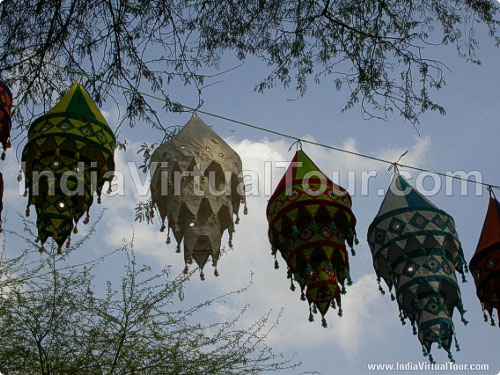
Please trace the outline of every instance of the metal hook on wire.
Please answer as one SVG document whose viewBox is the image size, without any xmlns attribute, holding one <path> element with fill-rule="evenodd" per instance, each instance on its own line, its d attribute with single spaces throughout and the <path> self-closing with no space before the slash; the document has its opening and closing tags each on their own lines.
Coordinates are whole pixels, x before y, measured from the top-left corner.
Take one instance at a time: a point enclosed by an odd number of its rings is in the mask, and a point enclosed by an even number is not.
<svg viewBox="0 0 500 375">
<path fill-rule="evenodd" d="M 291 151 L 292 148 L 295 144 L 297 147 L 297 151 L 299 151 L 299 148 L 301 152 L 302 150 L 302 143 L 300 139 L 297 139 L 296 141 L 291 144 L 291 146 L 290 146 L 288 151 Z"/>
<path fill-rule="evenodd" d="M 402 154 L 401 154 L 397 161 L 393 163 L 389 166 L 388 171 L 391 171 L 394 167 L 394 173 L 399 173 L 398 163 L 402 158 L 404 156 L 408 153 L 408 150 L 407 150 Z"/>
<path fill-rule="evenodd" d="M 487 187 L 490 197 L 491 198 L 497 199 L 496 198 L 496 197 L 494 193 L 493 189 L 491 185 L 487 185 L 489 186 Z"/>
</svg>

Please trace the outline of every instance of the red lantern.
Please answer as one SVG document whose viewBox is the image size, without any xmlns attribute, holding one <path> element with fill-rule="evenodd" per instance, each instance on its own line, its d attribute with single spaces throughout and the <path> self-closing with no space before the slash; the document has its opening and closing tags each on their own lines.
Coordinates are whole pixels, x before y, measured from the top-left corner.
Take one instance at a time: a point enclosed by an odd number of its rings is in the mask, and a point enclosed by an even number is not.
<svg viewBox="0 0 500 375">
<path fill-rule="evenodd" d="M 487 320 L 486 310 L 490 317 L 491 325 L 494 326 L 493 309 L 496 309 L 499 316 L 499 327 L 500 325 L 500 222 L 500 204 L 496 198 L 491 188 L 489 188 L 490 194 L 489 204 L 487 214 L 483 226 L 480 238 L 475 253 L 470 262 L 469 267 L 475 281 L 477 291 L 477 295 L 481 303 L 483 309 L 485 322 Z"/>
<path fill-rule="evenodd" d="M 4 82 L 0 80 L 0 143 L 2 144 L 4 151 L 2 152 L 1 159 L 4 160 L 5 158 L 5 150 L 11 146 L 10 141 L 11 122 L 12 100 L 12 94 L 10 90 Z"/>
</svg>

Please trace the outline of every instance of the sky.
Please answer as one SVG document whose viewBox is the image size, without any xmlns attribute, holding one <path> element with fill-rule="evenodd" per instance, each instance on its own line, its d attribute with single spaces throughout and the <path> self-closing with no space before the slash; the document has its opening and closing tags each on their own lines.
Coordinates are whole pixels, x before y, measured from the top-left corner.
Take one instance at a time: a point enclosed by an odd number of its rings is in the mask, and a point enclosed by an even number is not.
<svg viewBox="0 0 500 375">
<path fill-rule="evenodd" d="M 281 267 L 276 271 L 267 236 L 266 203 L 285 170 L 276 163 L 290 161 L 294 153 L 290 140 L 201 114 L 201 118 L 229 143 L 241 157 L 244 170 L 259 178 L 252 180 L 252 195 L 248 197 L 249 215 L 242 216 L 233 239 L 234 249 L 221 257 L 219 264 L 220 277 L 213 276 L 210 264 L 206 266 L 204 282 L 195 276 L 184 289 L 186 299 L 178 302 L 180 306 L 246 286 L 252 276 L 253 284 L 249 290 L 211 308 L 211 316 L 221 320 L 233 318 L 246 303 L 250 306 L 241 324 L 250 324 L 268 311 L 276 318 L 282 312 L 278 326 L 270 332 L 269 342 L 275 350 L 302 362 L 301 371 L 317 371 L 322 374 L 370 374 L 368 363 L 426 363 L 417 337 L 413 336 L 409 324 L 402 326 L 398 317 L 397 304 L 379 293 L 366 236 L 367 229 L 377 212 L 393 173 L 386 164 L 307 144 L 302 148 L 328 177 L 338 176 L 340 184 L 349 190 L 353 203 L 352 209 L 357 219 L 356 229 L 360 242 L 350 262 L 353 283 L 342 298 L 343 316 L 339 317 L 331 309 L 326 316 L 328 328 L 322 328 L 318 318 L 314 323 L 308 322 L 308 305 L 299 299 L 300 293 L 290 291 L 284 260 L 278 258 Z M 479 32 L 481 67 L 468 64 L 458 58 L 452 48 L 441 48 L 438 53 L 451 69 L 446 74 L 447 84 L 435 97 L 447 109 L 446 117 L 431 112 L 420 116 L 419 136 L 412 126 L 397 115 L 390 115 L 387 121 L 363 120 L 358 107 L 342 114 L 346 92 L 338 92 L 327 78 L 319 85 L 311 85 L 303 99 L 289 101 L 296 96 L 292 89 L 275 88 L 262 94 L 254 93 L 253 88 L 268 70 L 264 64 L 250 58 L 242 67 L 220 77 L 221 82 L 203 90 L 203 110 L 303 138 L 393 161 L 406 151 L 401 163 L 442 172 L 451 171 L 478 172 L 485 182 L 500 185 L 500 169 L 498 165 L 500 133 L 500 97 L 498 90 L 500 79 L 500 52 L 486 36 Z M 158 220 L 152 225 L 134 222 L 134 206 L 146 197 L 134 185 L 134 179 L 144 181 L 147 193 L 148 180 L 145 175 L 129 172 L 129 163 L 138 162 L 137 150 L 142 142 L 158 142 L 162 135 L 146 127 L 122 128 L 119 137 L 128 141 L 127 152 L 116 151 L 117 170 L 123 171 L 125 185 L 124 196 L 103 197 L 104 217 L 95 239 L 80 251 L 87 251 L 89 256 L 98 256 L 111 251 L 133 237 L 135 248 L 144 262 L 158 269 L 170 265 L 175 274 L 184 268 L 183 256 L 175 253 L 175 243 L 165 245 L 166 233 L 160 233 Z M 409 173 L 409 182 L 427 192 L 436 191 L 427 198 L 454 218 L 467 262 L 474 253 L 485 216 L 488 202 L 486 188 L 469 184 L 467 193 L 458 182 L 450 183 L 439 177 L 429 177 L 402 167 L 402 172 Z M 489 371 L 459 372 L 465 374 L 496 374 L 500 372 L 499 329 L 484 322 L 471 275 L 467 274 L 468 283 L 460 284 L 468 325 L 463 325 L 457 312 L 454 316 L 455 329 L 462 351 L 453 354 L 458 364 L 489 364 Z M 24 212 L 26 203 L 19 190 L 16 178 L 19 168 L 14 153 L 10 150 L 6 162 L 0 165 L 6 181 L 4 227 L 11 230 L 21 227 L 16 212 Z M 190 106 L 196 103 L 195 90 L 172 86 L 171 98 Z M 109 102 L 101 109 L 114 130 L 119 122 L 117 104 Z M 185 125 L 191 114 L 177 115 L 167 114 L 165 124 Z M 431 352 L 438 363 L 448 362 L 446 353 L 434 346 Z M 362 173 L 373 172 L 376 176 L 363 185 Z M 92 206 L 91 217 L 97 216 L 100 208 Z M 223 62 L 229 68 L 233 60 L 228 56 Z M 272 164 L 270 179 L 266 165 Z M 439 188 L 433 189 L 433 181 L 438 181 Z M 114 275 L 103 271 L 103 278 Z"/>
</svg>

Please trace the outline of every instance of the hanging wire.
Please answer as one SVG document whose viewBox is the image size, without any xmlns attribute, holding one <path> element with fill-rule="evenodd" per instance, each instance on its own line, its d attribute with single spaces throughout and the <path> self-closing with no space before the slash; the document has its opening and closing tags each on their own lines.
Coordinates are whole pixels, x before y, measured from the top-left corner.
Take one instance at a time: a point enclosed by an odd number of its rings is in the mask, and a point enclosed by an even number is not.
<svg viewBox="0 0 500 375">
<path fill-rule="evenodd" d="M 221 115 L 202 110 L 198 107 L 196 108 L 173 101 L 169 101 L 175 105 L 181 107 L 194 113 L 198 113 L 247 127 L 264 132 L 276 135 L 284 138 L 291 139 L 295 141 L 292 145 L 305 143 L 364 158 L 388 164 L 391 166 L 389 170 L 396 164 L 400 167 L 433 174 L 456 180 L 485 186 L 490 188 L 500 189 L 500 185 L 496 185 L 480 181 L 473 180 L 455 175 L 449 175 L 445 173 L 405 164 L 395 163 L 388 160 L 336 147 L 318 142 L 312 141 L 277 131 L 234 119 Z M 154 95 L 143 92 L 92 76 L 92 75 L 82 71 L 78 71 L 58 65 L 49 61 L 45 61 L 46 64 L 70 73 L 79 74 L 95 81 L 102 82 L 120 89 L 134 93 L 160 101 L 165 102 L 165 99 Z M 3 48 L 4 51 L 15 53 L 23 57 L 28 57 L 18 51 L 11 51 Z M 399 160 L 409 151 L 407 151 L 400 156 Z M 30 58 L 39 59 L 35 55 Z"/>
</svg>

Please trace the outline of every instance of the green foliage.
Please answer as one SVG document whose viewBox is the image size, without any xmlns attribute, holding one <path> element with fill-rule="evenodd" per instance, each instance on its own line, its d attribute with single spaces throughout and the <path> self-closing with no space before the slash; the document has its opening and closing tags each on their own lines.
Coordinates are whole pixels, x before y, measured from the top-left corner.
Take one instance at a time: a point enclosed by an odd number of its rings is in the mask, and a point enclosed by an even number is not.
<svg viewBox="0 0 500 375">
<path fill-rule="evenodd" d="M 178 294 L 191 275 L 170 276 L 168 269 L 156 274 L 146 265 L 139 265 L 131 243 L 126 243 L 122 248 L 85 263 L 71 264 L 71 255 L 95 232 L 95 224 L 87 236 L 59 257 L 54 247 L 40 257 L 30 237 L 31 224 L 25 220 L 26 238 L 10 231 L 9 236 L 27 240 L 28 248 L 18 257 L 8 257 L 4 246 L 0 263 L 0 343 L 0 372 L 11 375 L 36 375 L 75 374 L 83 375 L 120 374 L 188 374 L 192 375 L 255 374 L 296 368 L 299 364 L 291 359 L 284 359 L 281 354 L 274 354 L 264 341 L 273 325 L 268 314 L 247 327 L 242 327 L 241 320 L 246 308 L 229 321 L 202 324 L 192 322 L 210 306 L 224 301 L 231 294 L 244 292 L 246 288 L 193 305 L 180 305 Z M 115 268 L 117 263 L 124 263 L 118 288 L 109 282 L 103 287 L 96 287 L 96 274 L 110 268 L 110 261 Z"/>
<path fill-rule="evenodd" d="M 88 89 L 98 104 L 117 95 L 127 102 L 122 120 L 130 124 L 147 123 L 160 130 L 167 131 L 148 97 L 136 90 L 147 92 L 164 99 L 164 111 L 180 111 L 185 110 L 168 95 L 168 88 L 173 81 L 194 86 L 200 96 L 198 106 L 202 105 L 201 93 L 210 78 L 217 77 L 221 56 L 230 50 L 243 62 L 248 55 L 256 56 L 269 65 L 270 73 L 256 85 L 257 92 L 269 89 L 280 83 L 286 87 L 293 85 L 299 97 L 304 95 L 311 79 L 317 83 L 326 78 L 339 90 L 347 90 L 350 94 L 344 110 L 359 106 L 365 118 L 385 118 L 388 112 L 396 112 L 415 125 L 421 113 L 430 110 L 444 113 L 444 108 L 432 99 L 431 92 L 444 86 L 445 63 L 430 56 L 436 56 L 435 49 L 448 44 L 454 45 L 459 56 L 478 64 L 475 54 L 478 44 L 475 34 L 477 26 L 485 28 L 498 46 L 499 5 L 496 0 L 350 0 L 346 1 L 280 0 L 238 1 L 176 0 L 94 0 L 37 0 L 33 1 L 3 1 L 0 6 L 0 68 L 3 78 L 17 89 L 16 104 L 29 108 L 26 120 L 20 111 L 16 112 L 17 123 L 24 130 L 38 105 L 48 107 L 56 97 L 67 89 L 67 79 L 76 79 L 79 72 L 89 72 Z"/>
</svg>

